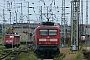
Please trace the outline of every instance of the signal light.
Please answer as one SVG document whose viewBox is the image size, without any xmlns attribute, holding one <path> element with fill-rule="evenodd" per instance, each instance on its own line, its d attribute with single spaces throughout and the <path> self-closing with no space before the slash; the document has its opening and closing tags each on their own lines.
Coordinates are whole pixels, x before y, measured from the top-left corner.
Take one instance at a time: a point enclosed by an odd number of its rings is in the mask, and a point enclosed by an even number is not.
<svg viewBox="0 0 90 60">
<path fill-rule="evenodd" d="M 28 32 L 24 32 L 27 34 L 28 34 Z"/>
<path fill-rule="evenodd" d="M 23 31 L 23 33 L 28 34 L 28 32 L 27 31 Z"/>
<path fill-rule="evenodd" d="M 14 29 L 12 29 L 11 32 L 14 32 Z"/>
</svg>

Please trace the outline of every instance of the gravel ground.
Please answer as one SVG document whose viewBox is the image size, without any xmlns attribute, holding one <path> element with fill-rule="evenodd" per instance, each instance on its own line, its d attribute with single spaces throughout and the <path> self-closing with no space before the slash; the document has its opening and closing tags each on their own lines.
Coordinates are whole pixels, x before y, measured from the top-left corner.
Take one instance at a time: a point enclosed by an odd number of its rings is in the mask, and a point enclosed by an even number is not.
<svg viewBox="0 0 90 60">
<path fill-rule="evenodd" d="M 66 54 L 64 59 L 63 57 L 63 60 L 87 60 L 85 59 L 84 58 L 84 57 L 82 53 L 83 52 L 77 51 L 72 51 L 74 52 L 70 51 L 70 48 L 60 48 L 60 51 L 61 53 L 65 53 Z"/>
</svg>

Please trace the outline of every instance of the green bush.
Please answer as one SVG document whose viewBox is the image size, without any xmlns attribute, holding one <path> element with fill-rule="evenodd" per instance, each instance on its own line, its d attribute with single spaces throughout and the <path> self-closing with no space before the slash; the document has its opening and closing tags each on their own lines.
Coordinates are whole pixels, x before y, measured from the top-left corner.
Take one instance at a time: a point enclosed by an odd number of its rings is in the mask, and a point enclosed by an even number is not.
<svg viewBox="0 0 90 60">
<path fill-rule="evenodd" d="M 18 57 L 19 58 L 15 60 L 37 60 L 37 58 L 34 53 L 35 52 L 28 51 L 30 52 L 25 53 L 25 52 L 20 53 Z"/>
<path fill-rule="evenodd" d="M 61 53 L 55 57 L 54 60 L 62 60 L 65 56 L 67 54 L 63 53 Z"/>
</svg>

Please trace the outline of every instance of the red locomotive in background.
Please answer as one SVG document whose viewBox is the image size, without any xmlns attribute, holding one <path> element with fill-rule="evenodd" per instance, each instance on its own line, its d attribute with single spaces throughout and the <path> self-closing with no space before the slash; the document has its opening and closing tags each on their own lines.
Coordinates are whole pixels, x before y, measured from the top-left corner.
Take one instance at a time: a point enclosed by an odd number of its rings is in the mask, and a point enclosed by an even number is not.
<svg viewBox="0 0 90 60">
<path fill-rule="evenodd" d="M 39 57 L 44 58 L 54 58 L 54 56 L 58 55 L 60 52 L 59 47 L 60 49 L 60 28 L 57 26 L 51 26 L 41 25 L 43 26 L 38 26 L 35 31 L 35 32 L 34 36 L 33 34 L 34 38 L 33 41 L 34 39 L 35 52 Z M 50 24 L 49 22 L 47 25 Z"/>
<path fill-rule="evenodd" d="M 9 33 L 11 34 L 5 34 L 4 41 L 4 46 L 8 47 L 12 47 L 13 46 L 14 47 L 15 46 L 19 47 L 17 46 L 20 46 L 20 35 L 13 33 Z"/>
</svg>

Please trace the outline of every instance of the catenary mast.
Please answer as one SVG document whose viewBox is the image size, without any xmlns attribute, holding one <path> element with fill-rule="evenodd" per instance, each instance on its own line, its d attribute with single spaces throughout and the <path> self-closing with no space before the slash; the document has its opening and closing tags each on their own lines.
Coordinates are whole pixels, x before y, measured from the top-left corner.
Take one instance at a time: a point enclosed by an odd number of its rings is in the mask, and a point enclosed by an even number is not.
<svg viewBox="0 0 90 60">
<path fill-rule="evenodd" d="M 88 24 L 88 0 L 86 0 L 86 24 Z"/>
<path fill-rule="evenodd" d="M 76 49 L 74 50 L 78 50 L 79 48 L 79 38 L 78 40 L 79 36 L 78 30 L 80 29 L 78 29 L 79 21 L 80 8 L 80 0 L 72 0 L 71 3 L 71 46 L 74 45 L 76 46 Z"/>
<path fill-rule="evenodd" d="M 88 30 L 89 32 L 88 27 L 88 0 L 86 0 L 86 22 L 85 33 L 85 39 L 87 42 L 88 44 L 88 34 L 89 36 L 88 32 L 89 34 Z"/>
<path fill-rule="evenodd" d="M 65 15 L 65 0 L 62 0 L 62 12 L 61 19 L 61 23 L 62 33 L 65 33 L 60 35 L 62 36 L 60 37 L 64 37 L 64 40 L 63 38 L 62 42 L 64 45 L 65 48 L 65 42 L 66 44 L 65 39 L 65 35 L 66 37 L 65 30 L 65 22 L 66 24 Z M 64 25 L 64 29 L 63 27 Z"/>
<path fill-rule="evenodd" d="M 83 0 L 81 0 L 81 17 L 80 24 L 82 24 L 80 27 L 81 27 L 80 33 L 81 32 L 80 34 L 83 35 L 84 33 L 83 34 L 84 29 L 83 31 Z"/>
</svg>

